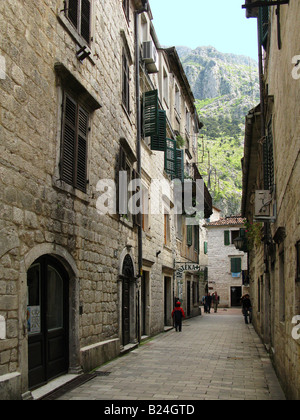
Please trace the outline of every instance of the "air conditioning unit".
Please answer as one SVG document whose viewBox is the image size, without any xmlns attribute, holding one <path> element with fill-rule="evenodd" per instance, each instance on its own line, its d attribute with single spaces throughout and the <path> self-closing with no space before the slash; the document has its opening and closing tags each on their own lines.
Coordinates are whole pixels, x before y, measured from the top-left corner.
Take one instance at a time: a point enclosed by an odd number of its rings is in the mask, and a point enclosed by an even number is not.
<svg viewBox="0 0 300 420">
<path fill-rule="evenodd" d="M 145 41 L 147 42 L 143 42 L 143 61 L 148 64 L 151 63 L 155 63 L 157 60 L 157 51 L 153 41 Z"/>
</svg>

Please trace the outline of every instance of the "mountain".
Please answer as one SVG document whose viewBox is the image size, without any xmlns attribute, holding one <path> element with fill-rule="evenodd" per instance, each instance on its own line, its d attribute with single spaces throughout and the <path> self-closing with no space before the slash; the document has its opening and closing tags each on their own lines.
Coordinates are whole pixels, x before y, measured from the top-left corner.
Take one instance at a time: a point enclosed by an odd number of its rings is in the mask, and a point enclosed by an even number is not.
<svg viewBox="0 0 300 420">
<path fill-rule="evenodd" d="M 256 61 L 248 57 L 240 55 L 221 53 L 211 46 L 199 47 L 195 49 L 180 46 L 176 48 L 190 84 L 196 100 L 196 105 L 201 121 L 204 125 L 201 131 L 202 138 L 199 142 L 199 168 L 207 183 L 213 198 L 214 205 L 222 210 L 223 216 L 236 214 L 240 214 L 240 209 L 242 190 L 242 181 L 241 160 L 243 156 L 244 130 L 245 117 L 249 110 L 259 103 L 259 85 L 258 66 Z"/>
</svg>

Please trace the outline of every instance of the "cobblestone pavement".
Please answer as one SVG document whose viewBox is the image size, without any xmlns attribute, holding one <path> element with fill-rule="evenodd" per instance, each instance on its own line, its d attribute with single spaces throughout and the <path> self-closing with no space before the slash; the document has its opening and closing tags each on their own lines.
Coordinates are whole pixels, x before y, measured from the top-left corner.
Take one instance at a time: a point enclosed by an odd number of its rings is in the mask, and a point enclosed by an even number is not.
<svg viewBox="0 0 300 420">
<path fill-rule="evenodd" d="M 99 369 L 102 372 L 110 372 L 109 376 L 99 376 L 70 392 L 59 398 L 65 400 L 150 400 L 244 400 L 272 400 L 285 399 L 268 355 L 252 326 L 245 325 L 240 310 L 225 310 L 220 309 L 218 314 L 209 314 L 184 321 L 182 332 L 169 331 L 143 344 L 137 349 L 126 355 L 115 360 Z"/>
</svg>

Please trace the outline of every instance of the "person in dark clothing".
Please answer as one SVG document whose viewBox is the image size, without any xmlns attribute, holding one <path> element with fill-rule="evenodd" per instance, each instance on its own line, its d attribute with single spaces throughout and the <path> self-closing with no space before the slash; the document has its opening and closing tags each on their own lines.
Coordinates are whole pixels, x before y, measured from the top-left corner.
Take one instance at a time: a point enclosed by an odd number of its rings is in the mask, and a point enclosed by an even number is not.
<svg viewBox="0 0 300 420">
<path fill-rule="evenodd" d="M 205 298 L 205 306 L 206 310 L 205 311 L 206 313 L 210 313 L 212 300 L 212 295 L 211 297 L 210 293 L 208 293 Z"/>
<path fill-rule="evenodd" d="M 176 302 L 174 310 L 172 312 L 172 317 L 174 321 L 176 331 L 177 331 L 181 332 L 182 328 L 182 319 L 185 318 L 185 314 L 182 308 L 181 309 L 181 304 L 178 300 L 178 302 Z"/>
<path fill-rule="evenodd" d="M 242 309 L 245 320 L 245 323 L 248 324 L 248 315 L 250 323 L 252 323 L 252 306 L 249 294 L 246 294 L 246 295 L 242 297 Z"/>
</svg>

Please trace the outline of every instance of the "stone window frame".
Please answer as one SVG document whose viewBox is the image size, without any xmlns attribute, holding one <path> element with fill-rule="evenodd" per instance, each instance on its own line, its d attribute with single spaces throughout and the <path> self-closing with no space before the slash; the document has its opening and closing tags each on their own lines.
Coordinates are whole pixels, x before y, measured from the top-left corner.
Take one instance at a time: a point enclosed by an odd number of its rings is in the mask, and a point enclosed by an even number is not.
<svg viewBox="0 0 300 420">
<path fill-rule="evenodd" d="M 90 0 L 91 9 L 90 14 L 90 42 L 88 43 L 81 35 L 66 15 L 67 4 L 67 0 L 59 0 L 57 10 L 57 18 L 59 22 L 68 33 L 77 45 L 77 53 L 81 48 L 85 47 L 85 51 L 89 54 L 87 58 L 94 66 L 95 62 L 93 58 L 96 54 L 95 53 L 95 17 L 96 19 L 95 13 L 95 9 L 96 9 L 95 5 L 94 0 Z"/>
<path fill-rule="evenodd" d="M 90 156 L 91 140 L 93 136 L 93 116 L 94 112 L 102 107 L 98 100 L 91 94 L 88 91 L 74 75 L 66 68 L 64 64 L 57 62 L 54 66 L 58 91 L 57 137 L 56 148 L 56 162 L 54 174 L 52 178 L 52 186 L 78 198 L 85 202 L 89 203 L 91 199 L 91 187 L 89 180 Z M 88 137 L 86 170 L 87 172 L 87 182 L 86 191 L 84 192 L 68 184 L 61 179 L 60 163 L 61 161 L 61 150 L 63 131 L 62 133 L 63 127 L 62 121 L 63 115 L 63 106 L 65 93 L 72 97 L 89 115 L 89 128 Z"/>
</svg>

